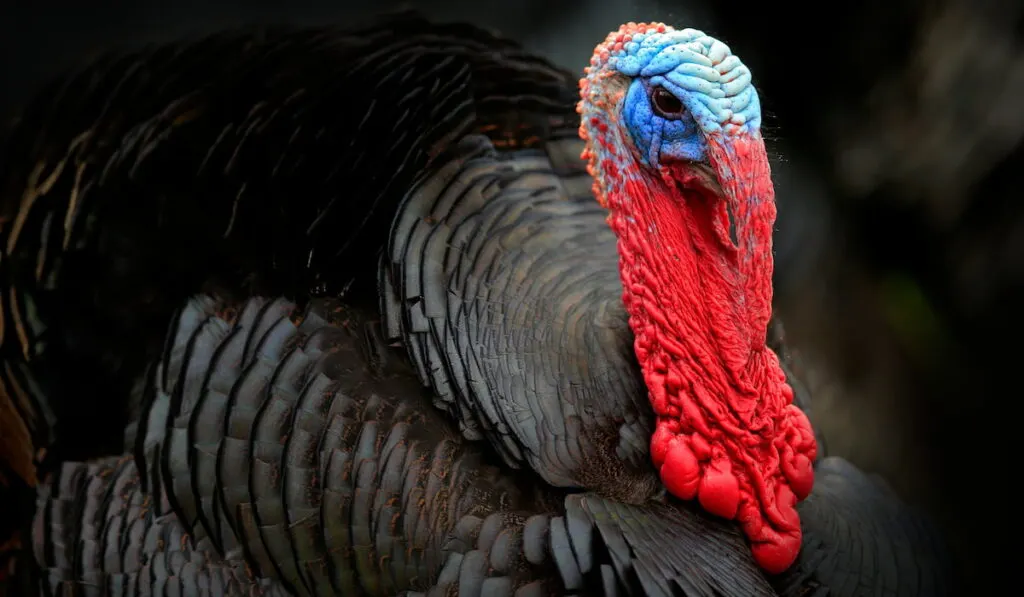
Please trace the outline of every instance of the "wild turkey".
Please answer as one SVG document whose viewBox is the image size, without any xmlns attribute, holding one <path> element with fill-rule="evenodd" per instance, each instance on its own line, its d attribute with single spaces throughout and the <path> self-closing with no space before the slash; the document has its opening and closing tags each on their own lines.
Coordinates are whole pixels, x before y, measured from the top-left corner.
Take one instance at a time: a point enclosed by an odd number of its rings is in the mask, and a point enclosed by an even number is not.
<svg viewBox="0 0 1024 597">
<path fill-rule="evenodd" d="M 140 412 L 129 396 L 146 365 L 160 354 L 159 335 L 176 307 L 195 294 L 340 295 L 356 309 L 381 308 L 388 339 L 402 340 L 421 379 L 469 440 L 485 438 L 509 469 L 525 465 L 549 486 L 589 490 L 626 508 L 656 508 L 662 492 L 648 449 L 670 491 L 727 517 L 738 517 L 763 567 L 776 573 L 794 561 L 801 537 L 794 496 L 807 494 L 816 446 L 805 417 L 796 409 L 775 352 L 764 347 L 770 309 L 772 189 L 758 128 L 759 110 L 748 72 L 723 44 L 696 31 L 629 25 L 600 45 L 583 86 L 583 125 L 598 204 L 580 156 L 572 77 L 511 43 L 465 25 L 435 25 L 405 14 L 361 31 L 285 30 L 230 34 L 113 57 L 43 93 L 5 143 L 2 183 L 6 335 L 2 339 L 6 402 L 20 413 L 16 423 L 34 437 L 6 454 L 10 470 L 30 470 L 35 448 L 49 446 L 53 463 L 122 451 L 110 438 Z M 864 538 L 847 535 L 845 515 L 855 495 L 838 491 L 813 502 L 803 554 L 788 587 L 831 582 L 837 591 L 890 590 L 897 578 L 872 568 L 911 565 L 915 580 L 943 574 L 930 545 L 902 534 L 918 525 L 883 491 L 888 511 L 867 510 L 893 533 L 874 536 L 880 554 L 899 549 L 910 558 L 859 564 Z M 828 471 L 847 476 L 851 493 L 867 486 L 859 472 L 835 466 Z M 696 521 L 696 510 L 673 503 L 675 515 Z M 726 204 L 732 208 L 739 244 L 731 242 Z M 307 584 L 275 568 L 293 591 Z M 683 189 L 694 194 L 684 202 L 668 196 Z M 384 247 L 381 269 L 370 258 Z"/>
</svg>

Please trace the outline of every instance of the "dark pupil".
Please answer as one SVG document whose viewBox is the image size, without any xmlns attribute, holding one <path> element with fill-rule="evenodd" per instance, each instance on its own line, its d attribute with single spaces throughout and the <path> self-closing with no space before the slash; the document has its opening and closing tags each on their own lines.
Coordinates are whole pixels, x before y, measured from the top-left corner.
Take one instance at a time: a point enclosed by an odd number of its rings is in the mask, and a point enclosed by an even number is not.
<svg viewBox="0 0 1024 597">
<path fill-rule="evenodd" d="M 653 91 L 653 103 L 656 110 L 661 116 L 677 117 L 682 114 L 684 109 L 680 100 L 671 93 L 663 88 L 658 87 Z"/>
</svg>

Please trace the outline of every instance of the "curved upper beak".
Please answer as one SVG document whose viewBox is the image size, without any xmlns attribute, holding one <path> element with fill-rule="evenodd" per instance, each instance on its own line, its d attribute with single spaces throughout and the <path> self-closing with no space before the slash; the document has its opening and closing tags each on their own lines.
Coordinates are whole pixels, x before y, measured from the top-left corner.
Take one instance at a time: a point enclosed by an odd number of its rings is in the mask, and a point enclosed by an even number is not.
<svg viewBox="0 0 1024 597">
<path fill-rule="evenodd" d="M 707 161 L 680 161 L 670 165 L 672 178 L 683 187 L 688 189 L 702 191 L 718 196 L 723 196 L 723 189 L 716 171 Z"/>
<path fill-rule="evenodd" d="M 711 165 L 706 162 L 692 162 L 689 166 L 694 172 L 696 176 L 694 178 L 708 191 L 720 196 L 723 194 L 723 189 L 719 180 L 717 172 L 713 169 Z"/>
</svg>

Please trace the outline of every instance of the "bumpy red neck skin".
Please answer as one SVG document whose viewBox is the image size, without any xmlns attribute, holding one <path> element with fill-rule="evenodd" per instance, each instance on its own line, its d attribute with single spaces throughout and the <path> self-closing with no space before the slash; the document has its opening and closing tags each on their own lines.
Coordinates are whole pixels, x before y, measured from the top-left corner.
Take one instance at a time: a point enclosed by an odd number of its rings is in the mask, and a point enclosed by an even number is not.
<svg viewBox="0 0 1024 597">
<path fill-rule="evenodd" d="M 801 546 L 801 527 L 795 504 L 809 494 L 813 484 L 813 462 L 818 450 L 808 418 L 792 403 L 793 395 L 775 353 L 765 345 L 771 311 L 773 266 L 771 236 L 775 215 L 774 192 L 763 142 L 758 132 L 734 131 L 709 135 L 709 156 L 723 193 L 699 188 L 696 174 L 687 164 L 673 164 L 655 172 L 637 167 L 620 136 L 621 127 L 595 120 L 590 131 L 600 131 L 600 139 L 591 139 L 587 153 L 599 198 L 610 210 L 609 223 L 617 235 L 625 305 L 657 424 L 651 443 L 652 458 L 668 491 L 681 499 L 696 499 L 710 513 L 738 521 L 751 543 L 756 562 L 769 573 L 780 573 L 794 562 Z M 737 242 L 730 239 L 727 206 L 733 211 Z"/>
</svg>

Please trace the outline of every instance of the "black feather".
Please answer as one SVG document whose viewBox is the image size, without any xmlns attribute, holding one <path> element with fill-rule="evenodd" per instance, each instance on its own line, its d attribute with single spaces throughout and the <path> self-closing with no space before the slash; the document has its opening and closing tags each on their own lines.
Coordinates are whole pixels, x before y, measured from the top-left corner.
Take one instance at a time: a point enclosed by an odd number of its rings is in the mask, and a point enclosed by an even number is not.
<svg viewBox="0 0 1024 597">
<path fill-rule="evenodd" d="M 131 457 L 112 457 L 88 463 L 65 463 L 40 490 L 34 526 L 34 555 L 42 570 L 41 595 L 71 595 L 95 596 L 132 595 L 210 595 L 241 596 L 256 593 L 272 597 L 287 597 L 287 593 L 275 581 L 256 578 L 249 574 L 241 561 L 228 561 L 220 558 L 209 542 L 189 540 L 176 515 L 157 513 L 154 498 L 141 491 L 139 474 Z"/>
<path fill-rule="evenodd" d="M 465 440 L 428 402 L 409 363 L 391 358 L 385 368 L 374 355 L 389 350 L 382 345 L 367 351 L 367 342 L 379 342 L 373 315 L 333 300 L 317 300 L 300 316 L 289 302 L 251 299 L 232 323 L 217 315 L 212 301 L 191 301 L 180 321 L 175 346 L 166 351 L 153 392 L 180 397 L 163 413 L 165 437 L 156 439 L 146 457 L 163 459 L 161 485 L 170 491 L 168 503 L 196 541 L 214 547 L 204 523 L 221 516 L 234 535 L 223 542 L 245 548 L 219 550 L 227 561 L 244 560 L 258 575 L 274 578 L 296 595 L 322 595 L 334 592 L 391 595 L 406 591 L 457 591 L 461 595 L 511 594 L 540 582 L 547 594 L 656 594 L 655 586 L 684 588 L 683 595 L 772 595 L 772 590 L 754 564 L 739 532 L 730 523 L 712 520 L 684 504 L 621 504 L 593 494 L 569 495 L 488 464 L 480 445 Z M 175 449 L 177 421 L 190 421 L 207 399 L 226 405 L 227 430 L 217 447 L 224 492 L 221 509 L 191 481 L 201 460 Z M 221 392 L 208 391 L 214 382 L 230 388 L 231 400 L 224 403 Z M 243 338 L 249 349 L 240 364 L 235 356 Z"/>
</svg>

